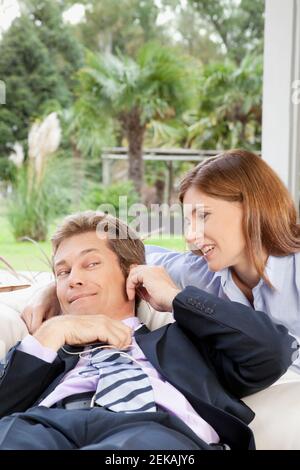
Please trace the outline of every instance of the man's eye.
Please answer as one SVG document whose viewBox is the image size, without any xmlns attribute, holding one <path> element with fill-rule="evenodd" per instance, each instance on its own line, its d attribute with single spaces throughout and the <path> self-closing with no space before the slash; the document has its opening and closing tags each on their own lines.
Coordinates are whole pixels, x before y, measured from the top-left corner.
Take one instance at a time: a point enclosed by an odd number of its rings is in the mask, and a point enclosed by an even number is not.
<svg viewBox="0 0 300 470">
<path fill-rule="evenodd" d="M 63 270 L 65 271 L 61 271 L 56 274 L 56 277 L 60 277 L 69 273 L 69 271 Z"/>
<path fill-rule="evenodd" d="M 88 266 L 88 267 L 92 267 L 100 264 L 100 262 L 91 262 L 93 263 L 89 263 Z"/>
</svg>

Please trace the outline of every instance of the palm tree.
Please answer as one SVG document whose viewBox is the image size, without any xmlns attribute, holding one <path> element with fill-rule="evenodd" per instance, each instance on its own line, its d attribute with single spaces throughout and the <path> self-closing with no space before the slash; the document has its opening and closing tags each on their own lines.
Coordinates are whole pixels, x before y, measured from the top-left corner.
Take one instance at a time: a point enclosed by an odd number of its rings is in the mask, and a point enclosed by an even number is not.
<svg viewBox="0 0 300 470">
<path fill-rule="evenodd" d="M 229 60 L 219 63 L 209 64 L 203 68 L 199 81 L 199 87 L 198 108 L 195 113 L 191 113 L 189 117 L 190 123 L 188 144 L 198 148 L 219 149 L 239 147 L 243 147 L 253 151 L 258 151 L 261 147 L 262 92 L 263 64 L 262 54 L 254 56 L 249 53 L 238 66 Z"/>
<path fill-rule="evenodd" d="M 87 65 L 79 72 L 80 88 L 80 95 L 79 100 L 83 105 L 76 108 L 89 113 L 91 118 L 98 119 L 100 110 L 103 122 L 112 118 L 118 123 L 128 143 L 129 169 L 128 177 L 132 180 L 137 191 L 140 195 L 143 182 L 143 145 L 146 127 L 153 119 L 166 121 L 179 115 L 189 104 L 194 87 L 190 85 L 192 78 L 186 59 L 180 58 L 173 50 L 149 42 L 138 51 L 136 60 L 119 54 L 115 55 L 110 54 L 100 55 L 87 52 Z"/>
</svg>

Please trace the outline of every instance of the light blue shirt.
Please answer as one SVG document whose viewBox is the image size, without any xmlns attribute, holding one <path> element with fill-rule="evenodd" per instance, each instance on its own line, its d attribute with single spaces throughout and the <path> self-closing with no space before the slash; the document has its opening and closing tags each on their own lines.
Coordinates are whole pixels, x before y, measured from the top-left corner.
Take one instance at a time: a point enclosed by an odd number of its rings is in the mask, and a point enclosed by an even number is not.
<svg viewBox="0 0 300 470">
<path fill-rule="evenodd" d="M 300 343 L 300 252 L 282 257 L 269 256 L 265 270 L 266 275 L 275 289 L 271 289 L 262 278 L 252 291 L 254 300 L 253 305 L 254 309 L 265 312 L 274 322 L 284 325 Z M 146 249 L 147 263 L 151 265 L 163 265 L 178 287 L 183 288 L 189 285 L 195 286 L 219 297 L 232 300 L 243 304 L 252 307 L 249 301 L 233 280 L 229 267 L 217 272 L 210 271 L 205 259 L 190 252 L 179 253 L 170 251 L 160 247 L 148 245 Z M 300 374 L 300 356 L 290 367 Z"/>
</svg>

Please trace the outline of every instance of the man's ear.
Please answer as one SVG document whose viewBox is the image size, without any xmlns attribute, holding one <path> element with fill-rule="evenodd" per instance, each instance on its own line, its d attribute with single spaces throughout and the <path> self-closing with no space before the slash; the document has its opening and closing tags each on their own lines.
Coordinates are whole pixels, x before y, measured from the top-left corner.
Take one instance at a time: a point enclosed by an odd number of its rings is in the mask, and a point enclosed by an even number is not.
<svg viewBox="0 0 300 470">
<path fill-rule="evenodd" d="M 130 266 L 126 268 L 126 281 L 128 277 L 130 273 L 130 271 L 134 268 L 138 266 L 138 264 L 137 263 L 133 263 L 129 265 Z"/>
<path fill-rule="evenodd" d="M 134 263 L 129 266 L 129 271 L 133 268 L 138 266 L 138 264 L 136 263 Z"/>
</svg>

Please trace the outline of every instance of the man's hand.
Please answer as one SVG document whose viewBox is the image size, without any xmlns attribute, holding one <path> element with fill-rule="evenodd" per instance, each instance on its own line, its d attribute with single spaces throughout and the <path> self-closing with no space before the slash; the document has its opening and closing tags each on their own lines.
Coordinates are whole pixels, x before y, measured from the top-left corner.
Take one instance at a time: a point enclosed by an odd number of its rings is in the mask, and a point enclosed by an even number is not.
<svg viewBox="0 0 300 470">
<path fill-rule="evenodd" d="M 43 323 L 33 336 L 44 346 L 56 351 L 65 344 L 71 345 L 86 344 L 100 341 L 113 346 L 119 349 L 123 349 L 127 347 L 131 344 L 132 336 L 132 329 L 119 320 L 115 320 L 104 315 L 62 315 L 50 319 Z"/>
<path fill-rule="evenodd" d="M 33 299 L 33 301 L 25 307 L 21 315 L 21 317 L 26 324 L 29 331 L 32 335 L 41 325 L 44 321 L 60 313 L 60 306 L 56 294 L 56 288 L 54 282 L 39 290 Z"/>
<path fill-rule="evenodd" d="M 143 299 L 150 303 L 152 307 L 156 310 L 165 312 L 166 311 L 172 312 L 172 304 L 174 297 L 181 291 L 174 283 L 164 268 L 160 266 L 153 266 L 139 265 L 131 268 L 128 278 L 127 277 L 126 289 L 129 300 L 133 300 L 136 293 Z"/>
</svg>

